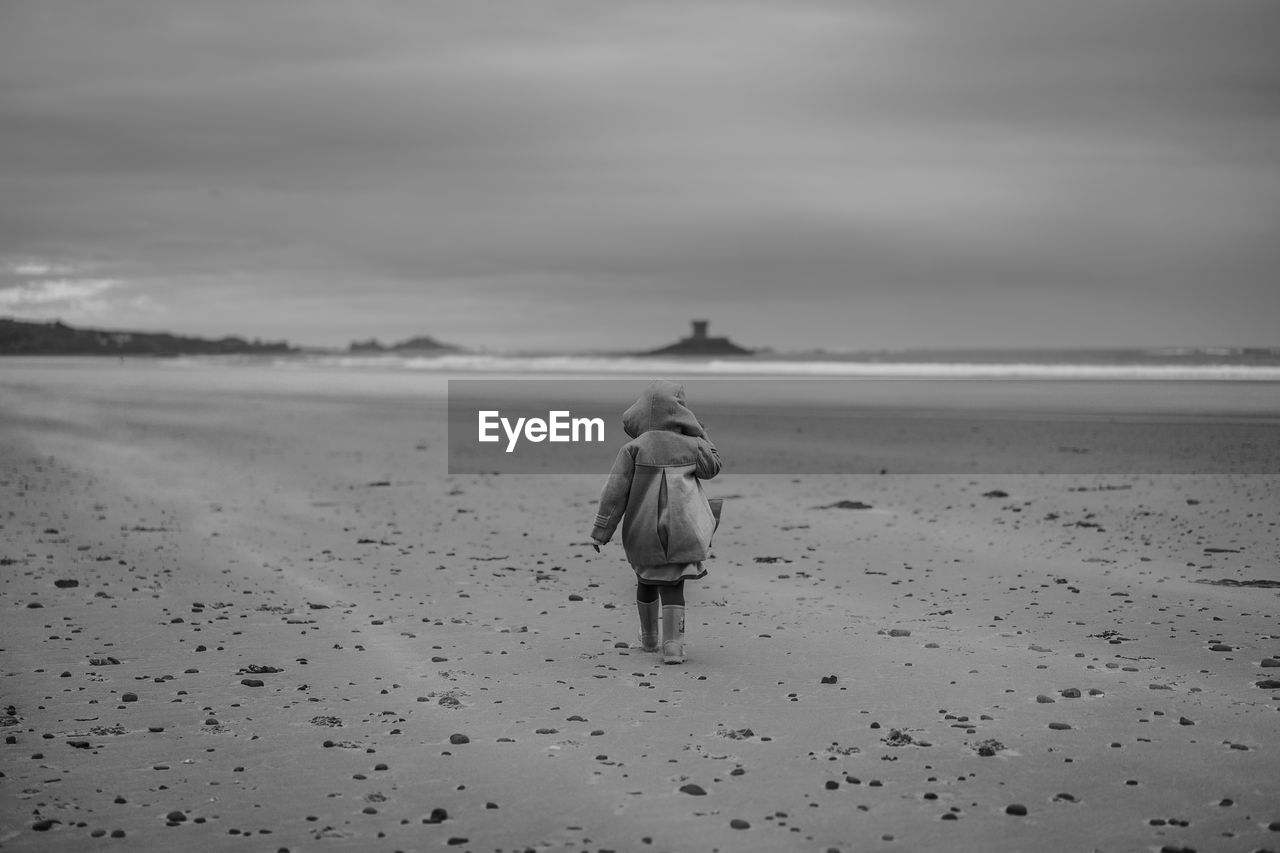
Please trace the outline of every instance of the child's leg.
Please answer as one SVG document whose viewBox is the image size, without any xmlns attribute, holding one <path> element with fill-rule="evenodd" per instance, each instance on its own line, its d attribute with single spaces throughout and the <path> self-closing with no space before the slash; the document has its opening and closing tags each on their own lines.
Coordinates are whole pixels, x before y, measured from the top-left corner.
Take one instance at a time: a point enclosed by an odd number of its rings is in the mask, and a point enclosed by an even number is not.
<svg viewBox="0 0 1280 853">
<path fill-rule="evenodd" d="M 684 642 L 685 614 L 684 582 L 680 580 L 677 584 L 661 587 L 662 644 L 663 662 L 670 664 L 679 664 L 684 662 Z"/>
<path fill-rule="evenodd" d="M 639 639 L 639 647 L 645 651 L 657 651 L 660 640 L 660 608 L 658 587 L 638 582 L 636 590 L 637 606 L 640 624 Z"/>
<path fill-rule="evenodd" d="M 646 584 L 642 582 L 637 582 L 636 593 L 636 600 L 640 603 L 648 603 L 658 600 L 659 596 L 659 587 L 652 584 Z"/>
</svg>

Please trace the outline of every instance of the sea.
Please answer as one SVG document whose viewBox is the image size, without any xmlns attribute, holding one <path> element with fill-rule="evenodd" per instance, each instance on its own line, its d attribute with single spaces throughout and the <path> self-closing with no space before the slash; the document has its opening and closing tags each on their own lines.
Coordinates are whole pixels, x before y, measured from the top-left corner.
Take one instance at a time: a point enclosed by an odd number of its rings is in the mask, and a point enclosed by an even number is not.
<svg viewBox="0 0 1280 853">
<path fill-rule="evenodd" d="M 597 378 L 651 376 L 927 379 L 1143 380 L 1280 382 L 1280 348 L 1216 348 L 1103 349 L 1071 350 L 1050 349 L 946 350 L 763 352 L 748 356 L 641 356 L 621 353 L 489 352 L 410 352 L 359 354 L 315 351 L 278 356 L 217 357 L 223 361 L 268 365 L 285 371 L 314 367 L 361 371 L 420 372 L 470 378 L 493 376 L 560 378 Z"/>
<path fill-rule="evenodd" d="M 619 415 L 657 377 L 681 382 L 699 418 L 734 454 L 741 473 L 969 473 L 1001 470 L 1034 473 L 1205 473 L 1280 474 L 1280 348 L 1173 348 L 1092 350 L 918 350 L 863 352 L 765 352 L 743 357 L 653 357 L 601 352 L 301 352 L 247 356 L 101 357 L 14 356 L 0 360 L 0 411 L 9 395 L 43 394 L 71 402 L 86 399 L 160 406 L 256 399 L 349 409 L 373 418 L 420 417 L 424 424 L 447 417 L 450 472 L 507 472 L 514 457 L 501 442 L 478 447 L 481 412 L 499 412 L 506 418 L 549 418 L 554 411 L 606 422 L 600 460 L 574 446 L 565 459 L 533 457 L 526 470 L 543 474 L 607 470 L 615 448 L 624 443 Z M 984 452 L 962 455 L 955 450 L 958 435 Z M 528 443 L 550 455 L 562 445 Z"/>
</svg>

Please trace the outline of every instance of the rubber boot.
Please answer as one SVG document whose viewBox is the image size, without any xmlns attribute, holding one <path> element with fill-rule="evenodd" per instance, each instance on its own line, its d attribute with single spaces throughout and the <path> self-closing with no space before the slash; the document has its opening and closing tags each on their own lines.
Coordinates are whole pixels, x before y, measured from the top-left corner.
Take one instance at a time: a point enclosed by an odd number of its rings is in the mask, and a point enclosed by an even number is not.
<svg viewBox="0 0 1280 853">
<path fill-rule="evenodd" d="M 654 652 L 659 650 L 660 638 L 660 602 L 657 598 L 650 602 L 637 602 L 640 623 L 639 640 L 639 647 L 645 652 Z"/>
<path fill-rule="evenodd" d="M 681 664 L 685 662 L 684 649 L 684 627 L 685 607 L 681 605 L 665 605 L 661 607 L 662 625 L 662 655 L 664 664 Z"/>
</svg>

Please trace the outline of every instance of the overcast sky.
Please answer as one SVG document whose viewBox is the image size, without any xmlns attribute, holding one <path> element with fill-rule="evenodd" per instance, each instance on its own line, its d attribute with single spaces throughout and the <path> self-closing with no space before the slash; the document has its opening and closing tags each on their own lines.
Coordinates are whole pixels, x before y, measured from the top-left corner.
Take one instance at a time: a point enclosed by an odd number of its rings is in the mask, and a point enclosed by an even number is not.
<svg viewBox="0 0 1280 853">
<path fill-rule="evenodd" d="M 692 316 L 748 346 L 862 348 L 927 346 L 1280 345 L 1280 12 L 1275 0 L 402 0 L 0 0 L 0 314 L 107 327 L 284 338 L 313 346 L 426 334 L 469 346 L 536 348 L 648 347 L 682 337 Z"/>
</svg>

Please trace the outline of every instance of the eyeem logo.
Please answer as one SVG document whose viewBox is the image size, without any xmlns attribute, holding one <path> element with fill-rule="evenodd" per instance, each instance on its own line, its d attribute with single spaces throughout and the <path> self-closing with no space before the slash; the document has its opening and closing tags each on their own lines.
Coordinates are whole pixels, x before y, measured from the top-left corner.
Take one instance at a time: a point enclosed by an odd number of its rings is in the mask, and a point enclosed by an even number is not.
<svg viewBox="0 0 1280 853">
<path fill-rule="evenodd" d="M 696 378 L 683 382 L 690 405 L 716 444 L 727 469 L 734 474 L 838 475 L 899 474 L 960 475 L 991 474 L 1279 474 L 1280 454 L 1243 450 L 1275 447 L 1275 404 L 1255 402 L 1255 382 L 1193 383 L 1155 381 L 1134 386 L 1158 393 L 1115 393 L 1114 383 L 1037 380 L 740 379 Z M 649 377 L 619 378 L 517 378 L 449 379 L 447 406 L 448 472 L 467 475 L 606 475 L 631 436 L 624 430 L 623 413 L 649 385 Z M 1232 417 L 1230 442 L 1204 444 L 1205 412 L 1259 412 L 1257 420 Z"/>
<path fill-rule="evenodd" d="M 502 441 L 498 432 L 499 426 L 507 438 L 506 453 L 513 452 L 521 436 L 527 441 L 539 443 L 545 440 L 555 443 L 562 442 L 603 442 L 605 438 L 605 426 L 603 418 L 573 418 L 568 410 L 549 411 L 547 419 L 518 417 L 514 424 L 497 410 L 480 410 L 478 414 L 478 442 L 489 443 Z"/>
</svg>

